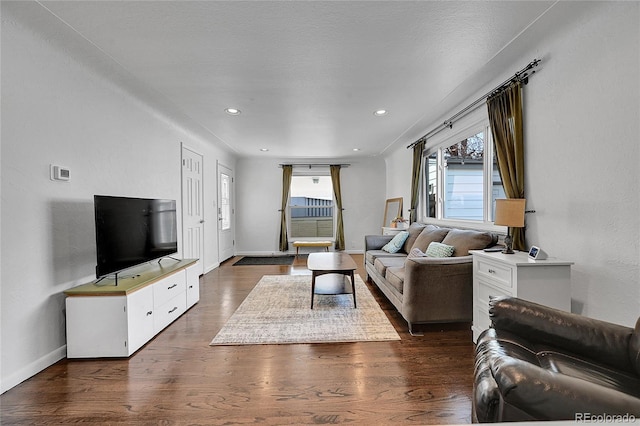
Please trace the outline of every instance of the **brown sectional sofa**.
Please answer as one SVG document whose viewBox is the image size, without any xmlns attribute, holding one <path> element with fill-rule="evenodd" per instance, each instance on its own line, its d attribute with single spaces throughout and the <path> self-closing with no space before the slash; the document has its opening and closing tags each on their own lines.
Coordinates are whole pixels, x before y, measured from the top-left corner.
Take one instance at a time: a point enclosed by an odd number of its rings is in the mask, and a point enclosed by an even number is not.
<svg viewBox="0 0 640 426">
<path fill-rule="evenodd" d="M 423 323 L 470 322 L 472 318 L 473 281 L 472 268 L 472 257 L 468 250 L 482 249 L 495 245 L 499 237 L 493 233 L 464 229 L 446 228 L 414 222 L 407 230 L 409 235 L 401 250 L 396 253 L 389 253 L 381 249 L 394 237 L 387 235 L 365 235 L 365 267 L 368 279 L 375 283 L 396 308 L 408 323 L 409 331 L 413 332 L 413 325 Z M 452 257 L 418 257 L 408 256 L 413 248 L 425 252 L 431 242 L 438 242 L 455 247 Z"/>
</svg>

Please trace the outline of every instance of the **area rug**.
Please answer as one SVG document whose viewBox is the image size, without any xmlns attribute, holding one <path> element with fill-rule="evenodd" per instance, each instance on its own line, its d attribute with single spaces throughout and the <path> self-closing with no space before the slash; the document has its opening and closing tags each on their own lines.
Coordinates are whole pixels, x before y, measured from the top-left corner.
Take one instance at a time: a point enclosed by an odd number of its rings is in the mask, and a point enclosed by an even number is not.
<svg viewBox="0 0 640 426">
<path fill-rule="evenodd" d="M 292 255 L 285 255 L 283 256 L 245 256 L 233 264 L 233 266 L 254 265 L 292 265 L 295 257 Z"/>
<path fill-rule="evenodd" d="M 314 308 L 310 310 L 311 292 L 311 275 L 265 275 L 246 298 L 216 336 L 210 344 L 215 345 L 287 344 L 302 343 L 357 342 L 400 340 L 399 336 L 360 277 L 356 275 L 356 286 L 357 308 L 353 309 L 353 298 L 351 294 L 335 295 L 314 295 Z"/>
</svg>

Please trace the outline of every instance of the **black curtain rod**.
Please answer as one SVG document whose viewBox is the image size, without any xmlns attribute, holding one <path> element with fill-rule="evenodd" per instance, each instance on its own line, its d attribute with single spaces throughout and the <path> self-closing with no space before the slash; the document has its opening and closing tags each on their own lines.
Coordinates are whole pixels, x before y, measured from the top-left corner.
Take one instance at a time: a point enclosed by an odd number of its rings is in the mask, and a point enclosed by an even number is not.
<svg viewBox="0 0 640 426">
<path fill-rule="evenodd" d="M 477 105 L 484 101 L 489 97 L 502 90 L 513 82 L 520 81 L 527 85 L 528 81 L 528 77 L 536 72 L 533 68 L 537 67 L 541 61 L 540 59 L 535 59 L 525 67 L 514 74 L 514 76 L 508 79 L 455 114 L 450 118 L 439 125 L 411 144 L 407 146 L 407 150 L 411 148 L 421 141 L 437 133 L 446 128 L 452 128 L 454 121 L 477 107 Z"/>
<path fill-rule="evenodd" d="M 315 167 L 326 167 L 334 165 L 338 165 L 342 167 L 348 167 L 351 165 L 349 164 L 330 164 L 310 163 L 312 164 L 304 163 L 290 163 L 286 164 L 278 164 L 281 169 L 283 166 L 288 165 L 295 167 L 306 167 L 310 168 Z"/>
</svg>

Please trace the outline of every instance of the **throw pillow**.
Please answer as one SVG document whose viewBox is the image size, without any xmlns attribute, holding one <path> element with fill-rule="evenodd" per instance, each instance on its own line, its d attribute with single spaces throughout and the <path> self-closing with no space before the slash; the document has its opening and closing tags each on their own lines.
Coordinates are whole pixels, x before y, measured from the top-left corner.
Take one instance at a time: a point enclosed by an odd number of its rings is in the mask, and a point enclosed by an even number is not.
<svg viewBox="0 0 640 426">
<path fill-rule="evenodd" d="M 469 254 L 469 250 L 480 250 L 496 243 L 497 241 L 497 235 L 487 232 L 470 230 L 452 229 L 442 241 L 443 244 L 451 245 L 455 247 L 455 256 L 465 256 Z"/>
<path fill-rule="evenodd" d="M 405 241 L 409 237 L 409 232 L 405 231 L 401 231 L 393 237 L 391 241 L 381 248 L 382 250 L 390 253 L 395 253 L 399 251 L 402 247 Z"/>
<path fill-rule="evenodd" d="M 413 222 L 407 230 L 409 234 L 404 244 L 403 248 L 404 252 L 409 253 L 414 244 L 415 240 L 420 234 L 426 225 L 417 222 Z"/>
<path fill-rule="evenodd" d="M 449 228 L 442 228 L 432 225 L 427 225 L 422 231 L 416 239 L 414 243 L 412 248 L 417 248 L 424 252 L 427 248 L 431 242 L 442 242 L 445 237 L 449 231 Z"/>
<path fill-rule="evenodd" d="M 413 248 L 408 255 L 409 258 L 421 257 L 425 257 L 427 255 L 419 249 L 417 248 Z"/>
<path fill-rule="evenodd" d="M 425 253 L 427 257 L 451 257 L 454 251 L 454 247 L 449 245 L 444 244 L 437 242 L 431 242 L 428 247 Z"/>
</svg>

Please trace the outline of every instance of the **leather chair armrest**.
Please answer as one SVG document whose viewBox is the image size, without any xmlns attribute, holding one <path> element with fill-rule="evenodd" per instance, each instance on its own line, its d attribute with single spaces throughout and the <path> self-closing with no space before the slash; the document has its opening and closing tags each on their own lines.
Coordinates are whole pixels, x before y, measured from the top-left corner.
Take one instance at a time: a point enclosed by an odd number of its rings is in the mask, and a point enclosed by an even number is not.
<svg viewBox="0 0 640 426">
<path fill-rule="evenodd" d="M 640 417 L 640 399 L 613 389 L 590 382 L 550 371 L 525 361 L 506 356 L 502 356 L 494 359 L 491 363 L 491 371 L 505 403 L 525 412 L 535 418 L 542 420 L 585 420 L 584 416 L 603 415 L 623 415 Z"/>
<path fill-rule="evenodd" d="M 393 239 L 394 235 L 365 235 L 365 251 L 370 250 L 380 250 L 385 245 Z"/>
<path fill-rule="evenodd" d="M 496 382 L 492 374 L 488 357 L 483 352 L 476 357 L 473 388 L 472 423 L 492 423 L 500 421 L 501 394 Z"/>
<path fill-rule="evenodd" d="M 510 297 L 499 297 L 491 300 L 489 310 L 493 328 L 505 330 L 524 337 L 530 341 L 548 344 L 598 361 L 605 364 L 629 371 L 634 371 L 629 359 L 629 343 L 633 332 L 631 328 L 559 310 L 521 299 Z"/>
</svg>

